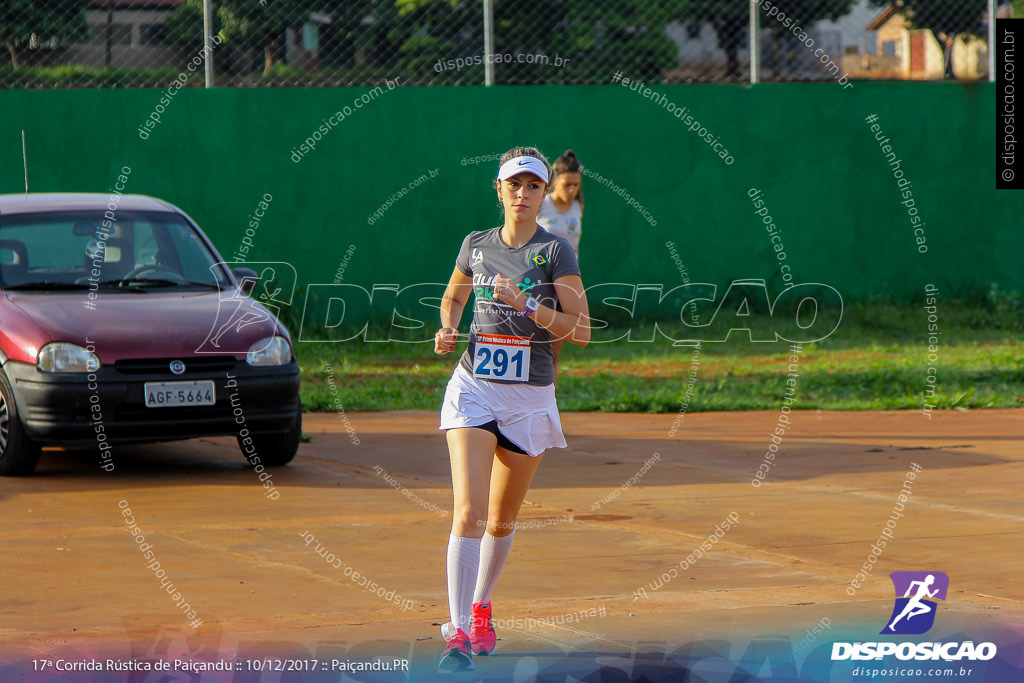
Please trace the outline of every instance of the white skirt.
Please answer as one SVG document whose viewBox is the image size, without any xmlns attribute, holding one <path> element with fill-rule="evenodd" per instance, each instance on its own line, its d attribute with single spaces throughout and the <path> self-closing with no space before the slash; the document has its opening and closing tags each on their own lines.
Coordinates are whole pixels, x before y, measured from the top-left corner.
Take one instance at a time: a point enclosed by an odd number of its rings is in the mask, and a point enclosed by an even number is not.
<svg viewBox="0 0 1024 683">
<path fill-rule="evenodd" d="M 521 383 L 493 383 L 475 378 L 460 363 L 456 368 L 447 386 L 440 417 L 440 430 L 480 426 L 495 419 L 501 434 L 534 458 L 550 448 L 563 448 L 567 445 L 563 435 L 555 397 L 555 385 L 538 386 Z"/>
</svg>

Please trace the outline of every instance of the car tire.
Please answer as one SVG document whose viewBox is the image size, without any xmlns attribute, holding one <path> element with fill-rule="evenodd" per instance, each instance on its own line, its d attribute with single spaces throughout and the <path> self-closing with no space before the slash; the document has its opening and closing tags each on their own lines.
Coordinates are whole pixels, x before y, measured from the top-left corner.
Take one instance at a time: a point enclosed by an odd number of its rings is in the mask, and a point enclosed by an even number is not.
<svg viewBox="0 0 1024 683">
<path fill-rule="evenodd" d="M 255 433 L 250 434 L 255 451 L 256 456 L 263 465 L 270 467 L 283 466 L 289 463 L 295 456 L 301 441 L 302 427 L 302 412 L 300 407 L 297 411 L 293 427 L 288 432 L 263 434 Z M 244 455 L 245 449 L 241 437 L 237 437 L 238 444 Z"/>
<path fill-rule="evenodd" d="M 5 372 L 0 369 L 0 476 L 22 476 L 31 474 L 37 465 L 41 452 L 41 445 L 27 437 L 21 422 L 10 383 Z"/>
</svg>

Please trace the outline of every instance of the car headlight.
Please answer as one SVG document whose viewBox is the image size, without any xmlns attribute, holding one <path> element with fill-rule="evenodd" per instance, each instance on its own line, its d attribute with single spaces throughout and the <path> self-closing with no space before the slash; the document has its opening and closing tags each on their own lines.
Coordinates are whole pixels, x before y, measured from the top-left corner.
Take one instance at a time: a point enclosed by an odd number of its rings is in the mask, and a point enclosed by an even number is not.
<svg viewBox="0 0 1024 683">
<path fill-rule="evenodd" d="M 291 359 L 292 355 L 290 346 L 285 338 L 278 336 L 264 338 L 253 344 L 248 350 L 246 360 L 250 366 L 278 366 L 287 364 Z"/>
<path fill-rule="evenodd" d="M 66 342 L 53 342 L 44 346 L 39 352 L 37 364 L 39 369 L 46 372 L 61 373 L 75 373 L 96 372 L 100 367 L 100 361 L 94 352 L 75 344 Z"/>
</svg>

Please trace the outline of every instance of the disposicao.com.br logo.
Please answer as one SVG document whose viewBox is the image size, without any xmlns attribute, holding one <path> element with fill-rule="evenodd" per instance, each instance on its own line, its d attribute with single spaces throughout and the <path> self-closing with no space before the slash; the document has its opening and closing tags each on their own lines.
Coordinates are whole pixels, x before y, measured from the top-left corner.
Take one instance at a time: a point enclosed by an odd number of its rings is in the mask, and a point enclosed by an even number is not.
<svg viewBox="0 0 1024 683">
<path fill-rule="evenodd" d="M 938 604 L 935 600 L 946 600 L 949 584 L 949 577 L 944 572 L 925 572 L 903 571 L 890 574 L 896 593 L 895 605 L 889 623 L 879 634 L 917 635 L 926 633 L 933 626 Z"/>
<path fill-rule="evenodd" d="M 920 635 L 930 630 L 934 624 L 939 600 L 946 600 L 949 586 L 949 577 L 943 571 L 902 571 L 889 574 L 896 592 L 893 610 L 880 635 Z M 976 644 L 971 641 L 955 642 L 852 642 L 833 642 L 831 657 L 832 661 L 849 660 L 880 660 L 888 656 L 894 656 L 900 660 L 986 661 L 995 657 L 997 649 L 994 643 L 986 642 Z"/>
</svg>

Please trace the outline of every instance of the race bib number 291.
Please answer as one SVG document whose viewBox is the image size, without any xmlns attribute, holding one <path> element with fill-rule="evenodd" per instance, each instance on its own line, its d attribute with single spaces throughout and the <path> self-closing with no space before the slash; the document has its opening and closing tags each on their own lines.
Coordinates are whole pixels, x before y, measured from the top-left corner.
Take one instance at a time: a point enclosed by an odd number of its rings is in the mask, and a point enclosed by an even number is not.
<svg viewBox="0 0 1024 683">
<path fill-rule="evenodd" d="M 525 337 L 485 334 L 476 334 L 475 353 L 473 364 L 475 377 L 482 379 L 524 382 L 529 381 L 530 353 L 530 339 Z"/>
</svg>

